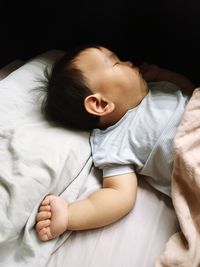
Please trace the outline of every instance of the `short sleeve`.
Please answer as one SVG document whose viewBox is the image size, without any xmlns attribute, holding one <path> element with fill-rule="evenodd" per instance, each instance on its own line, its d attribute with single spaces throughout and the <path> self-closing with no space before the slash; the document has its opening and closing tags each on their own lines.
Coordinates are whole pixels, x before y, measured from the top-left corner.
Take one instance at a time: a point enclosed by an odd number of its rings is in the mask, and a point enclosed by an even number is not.
<svg viewBox="0 0 200 267">
<path fill-rule="evenodd" d="M 111 176 L 119 175 L 135 172 L 133 164 L 129 164 L 125 165 L 119 165 L 108 167 L 110 166 L 103 168 L 103 177 L 105 178 Z"/>
</svg>

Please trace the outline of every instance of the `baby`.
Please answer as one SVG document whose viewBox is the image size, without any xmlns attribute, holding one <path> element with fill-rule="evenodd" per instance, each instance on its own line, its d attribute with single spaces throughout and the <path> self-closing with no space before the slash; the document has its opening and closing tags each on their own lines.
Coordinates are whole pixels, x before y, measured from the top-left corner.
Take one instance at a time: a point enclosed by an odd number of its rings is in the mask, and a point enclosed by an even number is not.
<svg viewBox="0 0 200 267">
<path fill-rule="evenodd" d="M 92 131 L 90 139 L 94 165 L 103 171 L 103 183 L 102 188 L 92 194 L 86 199 L 72 203 L 68 203 L 58 196 L 52 195 L 47 195 L 40 205 L 37 216 L 36 231 L 39 239 L 45 241 L 57 237 L 67 230 L 81 230 L 98 228 L 112 223 L 120 219 L 133 209 L 136 200 L 137 190 L 137 177 L 142 177 L 154 187 L 160 191 L 170 196 L 170 180 L 173 164 L 173 139 L 187 103 L 192 92 L 195 87 L 187 78 L 182 75 L 154 65 L 144 64 L 139 68 L 129 61 L 122 61 L 112 52 L 107 48 L 97 45 L 87 45 L 75 49 L 63 56 L 54 66 L 46 84 L 47 94 L 43 107 L 44 114 L 49 121 L 55 122 L 59 125 L 75 129 Z"/>
</svg>

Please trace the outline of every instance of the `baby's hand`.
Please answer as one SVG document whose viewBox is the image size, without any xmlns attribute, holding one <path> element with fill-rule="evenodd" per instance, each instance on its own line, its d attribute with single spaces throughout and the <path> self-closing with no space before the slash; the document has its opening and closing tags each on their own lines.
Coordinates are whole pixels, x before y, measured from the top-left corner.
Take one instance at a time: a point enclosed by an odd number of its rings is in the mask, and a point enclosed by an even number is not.
<svg viewBox="0 0 200 267">
<path fill-rule="evenodd" d="M 39 239 L 43 241 L 47 241 L 59 236 L 60 235 L 65 231 L 67 230 L 68 222 L 68 205 L 62 198 L 52 195 L 47 195 L 41 204 L 37 215 L 36 218 L 37 221 L 36 226 L 36 231 Z"/>
<path fill-rule="evenodd" d="M 139 69 L 143 77 L 146 81 L 155 81 L 158 76 L 160 70 L 159 66 L 158 66 L 154 64 L 149 64 L 145 62 L 146 63 L 142 63 L 139 67 Z"/>
</svg>

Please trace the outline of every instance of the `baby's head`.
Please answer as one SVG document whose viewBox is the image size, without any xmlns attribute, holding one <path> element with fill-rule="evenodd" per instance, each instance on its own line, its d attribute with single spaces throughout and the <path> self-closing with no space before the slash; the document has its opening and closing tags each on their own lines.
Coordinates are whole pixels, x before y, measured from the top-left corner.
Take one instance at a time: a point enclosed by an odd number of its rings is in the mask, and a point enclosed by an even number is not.
<svg viewBox="0 0 200 267">
<path fill-rule="evenodd" d="M 117 122 L 129 109 L 133 108 L 139 104 L 147 92 L 147 85 L 140 74 L 138 68 L 134 67 L 132 63 L 128 61 L 122 61 L 113 53 L 104 47 L 97 45 L 87 45 L 75 49 L 63 56 L 53 67 L 51 74 L 47 79 L 47 95 L 43 105 L 43 109 L 47 119 L 58 123 L 63 126 L 75 128 L 81 130 L 91 130 L 98 127 L 104 128 Z"/>
</svg>

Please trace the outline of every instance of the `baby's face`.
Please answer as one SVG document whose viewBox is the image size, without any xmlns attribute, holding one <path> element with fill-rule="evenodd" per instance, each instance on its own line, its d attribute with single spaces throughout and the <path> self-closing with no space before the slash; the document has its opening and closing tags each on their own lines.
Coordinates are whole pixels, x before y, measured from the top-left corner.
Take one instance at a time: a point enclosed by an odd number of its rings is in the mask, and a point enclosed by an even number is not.
<svg viewBox="0 0 200 267">
<path fill-rule="evenodd" d="M 103 47 L 99 48 L 89 48 L 82 52 L 81 52 L 76 61 L 78 67 L 83 73 L 87 80 L 88 85 L 91 90 L 95 93 L 101 93 L 105 99 L 108 99 L 114 103 L 117 108 L 125 109 L 123 110 L 126 111 L 138 105 L 146 94 L 148 90 L 147 85 L 145 81 L 139 72 L 139 69 L 132 64 L 131 62 L 127 61 L 122 61 L 113 53 L 109 50 Z"/>
</svg>

